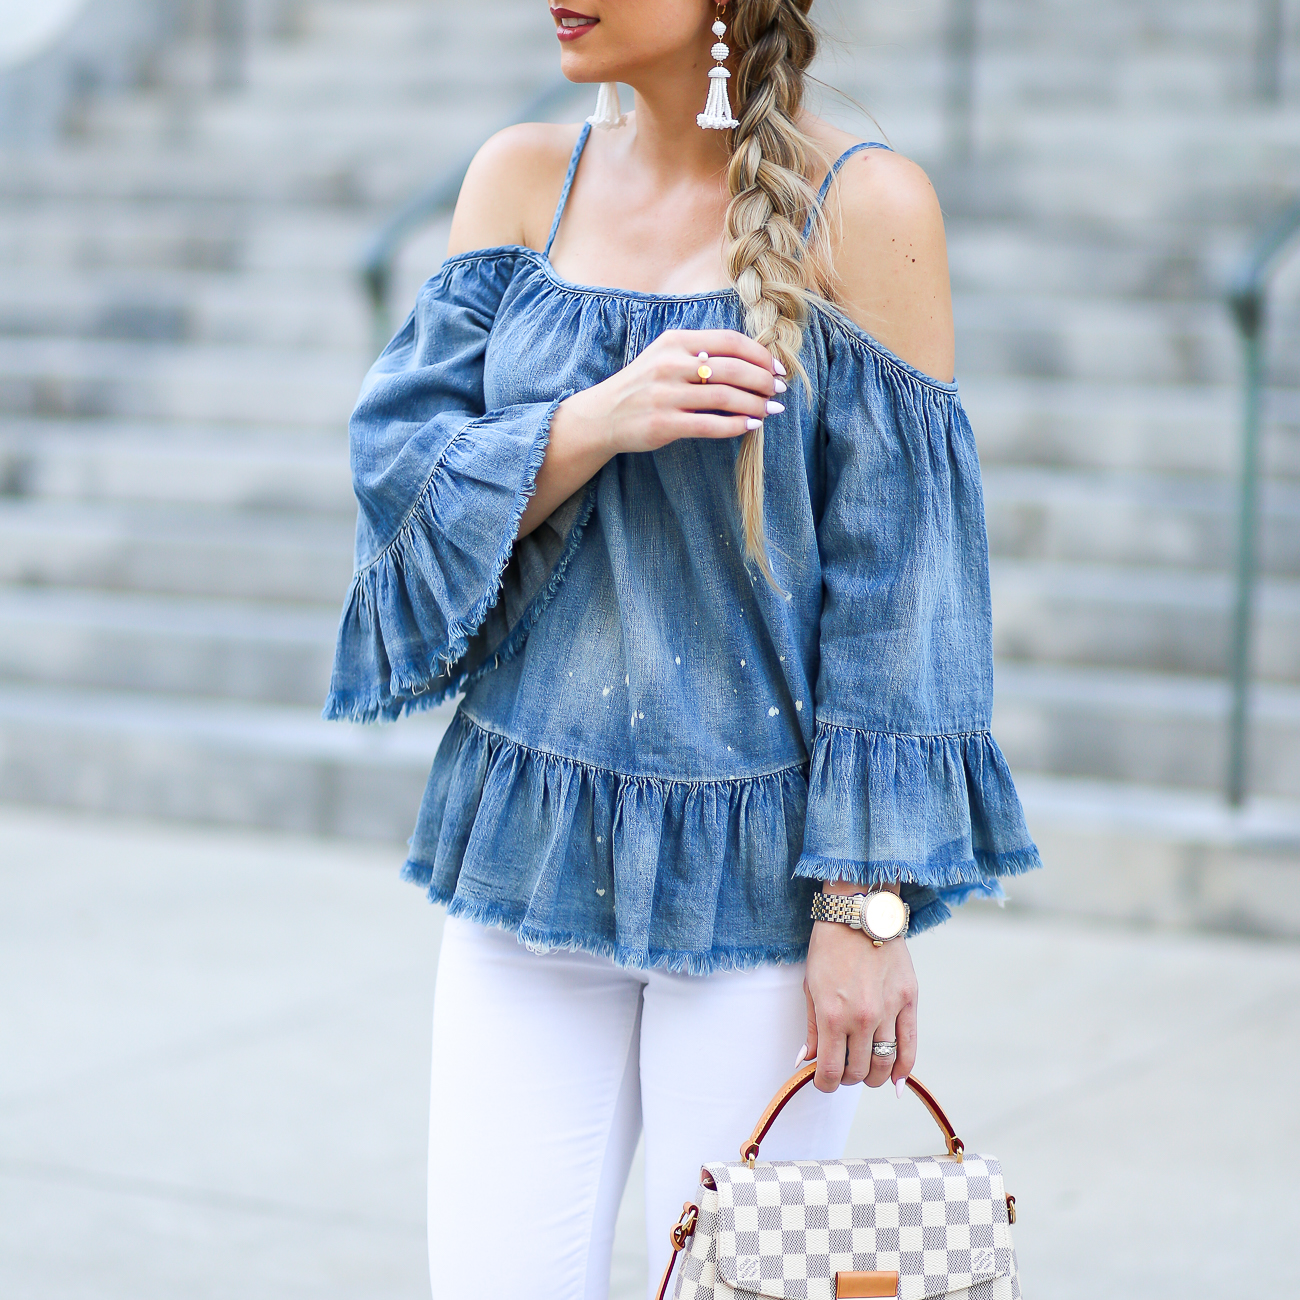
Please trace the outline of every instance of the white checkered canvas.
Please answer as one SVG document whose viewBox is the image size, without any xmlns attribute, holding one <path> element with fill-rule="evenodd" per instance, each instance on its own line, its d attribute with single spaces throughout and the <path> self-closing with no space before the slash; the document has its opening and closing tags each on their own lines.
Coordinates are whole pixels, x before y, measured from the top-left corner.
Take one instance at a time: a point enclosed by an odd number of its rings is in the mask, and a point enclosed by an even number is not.
<svg viewBox="0 0 1300 1300">
<path fill-rule="evenodd" d="M 717 1190 L 700 1187 L 698 1226 L 680 1265 L 676 1300 L 719 1300 L 759 1296 L 780 1300 L 834 1300 L 837 1271 L 897 1271 L 899 1300 L 920 1300 L 947 1295 L 957 1300 L 1020 1300 L 1019 1282 L 1000 1165 L 990 1157 L 970 1155 L 960 1163 L 948 1157 L 807 1162 L 725 1163 L 706 1165 Z"/>
</svg>

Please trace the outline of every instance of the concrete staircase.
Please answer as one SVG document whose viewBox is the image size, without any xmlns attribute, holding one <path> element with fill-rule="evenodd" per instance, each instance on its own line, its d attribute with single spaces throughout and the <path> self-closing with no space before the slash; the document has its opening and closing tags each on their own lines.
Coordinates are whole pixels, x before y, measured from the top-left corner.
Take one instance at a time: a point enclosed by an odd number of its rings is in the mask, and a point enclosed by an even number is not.
<svg viewBox="0 0 1300 1300">
<path fill-rule="evenodd" d="M 549 34 L 530 6 L 506 2 L 472 14 L 447 2 L 312 0 L 282 40 L 254 46 L 241 90 L 196 96 L 167 85 L 84 108 L 79 132 L 56 148 L 9 152 L 0 169 L 0 797 L 105 810 L 389 838 L 408 834 L 445 716 L 428 715 L 389 729 L 356 728 L 320 722 L 335 625 L 351 571 L 352 500 L 347 463 L 346 419 L 369 358 L 370 325 L 354 274 L 360 241 L 416 186 L 462 153 L 555 73 Z M 424 241 L 406 265 L 402 297 L 441 260 Z M 169 58 L 180 67 L 202 65 L 203 50 L 179 48 Z"/>
<path fill-rule="evenodd" d="M 223 96 L 141 92 L 97 105 L 59 149 L 5 155 L 0 174 L 0 790 L 10 799 L 354 834 L 405 836 L 444 717 L 438 713 L 378 731 L 317 722 L 336 616 L 350 570 L 352 512 L 344 424 L 368 356 L 368 325 L 352 272 L 359 241 L 387 211 L 555 74 L 545 18 L 520 0 L 465 11 L 442 0 L 303 0 L 291 37 L 255 46 L 243 88 Z M 1214 920 L 1212 892 L 1187 887 L 1186 853 L 1203 865 L 1210 840 L 1235 864 L 1262 861 L 1271 898 L 1300 852 L 1300 321 L 1297 276 L 1282 284 L 1273 327 L 1253 788 L 1272 802 L 1236 818 L 1213 811 L 1222 772 L 1239 359 L 1220 293 L 1224 274 L 1268 215 L 1300 188 L 1300 107 L 1259 107 L 1249 97 L 1253 35 L 1237 0 L 1107 0 L 1084 11 L 1057 0 L 982 0 L 973 163 L 945 151 L 940 1 L 824 14 L 846 48 L 828 50 L 824 75 L 876 114 L 891 141 L 929 167 L 947 208 L 959 331 L 958 372 L 984 457 L 995 598 L 999 737 L 1023 783 L 1035 831 L 1057 859 L 1091 863 L 1148 834 L 1175 885 L 1146 890 L 1143 917 Z M 407 253 L 396 297 L 401 307 L 438 261 L 436 232 Z M 1259 906 L 1235 911 L 1232 925 L 1293 930 L 1260 891 Z M 825 110 L 863 131 L 857 111 L 828 100 Z M 1112 910 L 1130 916 L 1131 870 Z"/>
</svg>

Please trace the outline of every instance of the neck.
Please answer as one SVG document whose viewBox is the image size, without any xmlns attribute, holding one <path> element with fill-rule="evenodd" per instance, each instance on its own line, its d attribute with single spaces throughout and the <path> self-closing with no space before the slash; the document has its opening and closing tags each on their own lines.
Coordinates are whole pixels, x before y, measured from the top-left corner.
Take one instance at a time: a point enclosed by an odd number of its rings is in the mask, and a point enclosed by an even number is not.
<svg viewBox="0 0 1300 1300">
<path fill-rule="evenodd" d="M 695 116 L 703 109 L 708 87 L 707 71 L 713 64 L 704 48 L 704 57 L 687 66 L 645 75 L 634 82 L 635 110 L 628 147 L 641 163 L 665 178 L 689 176 L 698 179 L 722 179 L 730 157 L 728 132 L 700 129 Z"/>
</svg>

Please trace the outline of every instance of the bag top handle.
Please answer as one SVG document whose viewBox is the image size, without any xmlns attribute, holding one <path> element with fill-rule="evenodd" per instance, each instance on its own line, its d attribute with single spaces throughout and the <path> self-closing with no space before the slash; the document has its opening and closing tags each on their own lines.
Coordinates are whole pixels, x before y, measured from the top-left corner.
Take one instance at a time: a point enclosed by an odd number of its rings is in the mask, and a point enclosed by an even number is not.
<svg viewBox="0 0 1300 1300">
<path fill-rule="evenodd" d="M 758 1157 L 760 1146 L 775 1120 L 793 1096 L 811 1081 L 816 1071 L 816 1061 L 812 1061 L 798 1069 L 778 1090 L 766 1108 L 750 1136 L 740 1149 L 741 1158 L 752 1168 Z M 959 1163 L 963 1160 L 964 1146 L 940 1105 L 927 1088 L 912 1075 L 905 1080 L 909 1089 L 925 1106 L 943 1134 L 949 1154 Z"/>
</svg>

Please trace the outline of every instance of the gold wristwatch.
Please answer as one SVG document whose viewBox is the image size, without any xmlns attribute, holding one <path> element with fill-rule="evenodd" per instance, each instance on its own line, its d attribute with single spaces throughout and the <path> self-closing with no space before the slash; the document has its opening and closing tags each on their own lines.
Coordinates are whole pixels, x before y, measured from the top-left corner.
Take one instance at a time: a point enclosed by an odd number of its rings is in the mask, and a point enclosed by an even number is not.
<svg viewBox="0 0 1300 1300">
<path fill-rule="evenodd" d="M 877 946 L 906 934 L 910 917 L 910 909 L 897 894 L 882 889 L 863 894 L 846 895 L 817 892 L 813 898 L 811 914 L 813 920 L 841 923 L 860 930 Z"/>
</svg>

